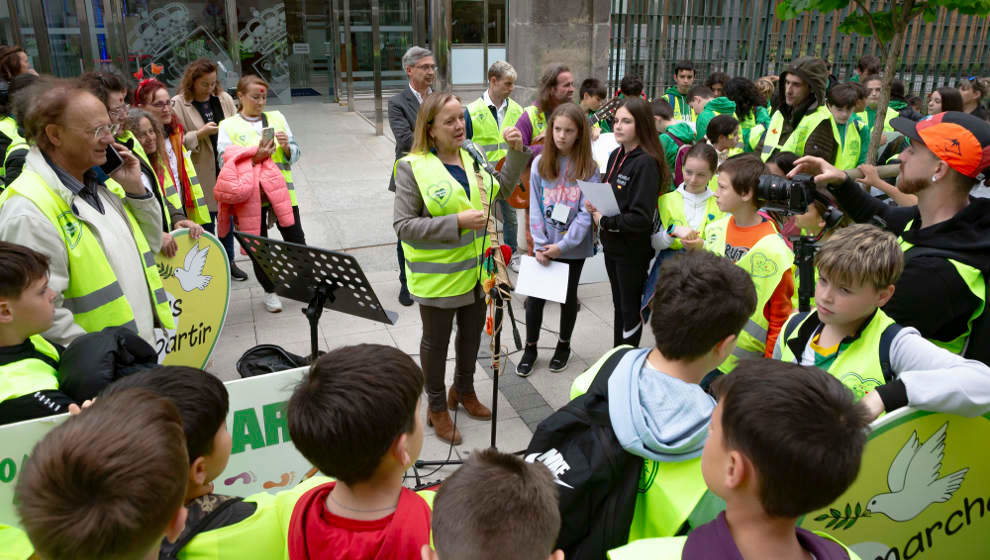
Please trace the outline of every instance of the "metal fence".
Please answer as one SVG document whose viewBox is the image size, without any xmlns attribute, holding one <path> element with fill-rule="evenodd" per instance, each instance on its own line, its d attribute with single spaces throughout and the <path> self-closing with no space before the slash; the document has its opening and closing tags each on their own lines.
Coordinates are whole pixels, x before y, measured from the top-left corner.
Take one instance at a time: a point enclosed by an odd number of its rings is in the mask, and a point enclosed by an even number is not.
<svg viewBox="0 0 990 560">
<path fill-rule="evenodd" d="M 881 56 L 876 39 L 838 32 L 838 25 L 851 9 L 824 14 L 813 12 L 785 22 L 775 16 L 776 0 L 612 0 L 609 66 L 609 83 L 614 89 L 625 74 L 635 74 L 643 79 L 646 96 L 655 97 L 673 83 L 672 70 L 678 60 L 689 60 L 694 64 L 699 81 L 715 70 L 752 78 L 770 74 L 779 74 L 790 61 L 801 56 L 819 56 L 831 62 L 833 74 L 844 80 L 851 78 L 857 59 L 866 54 Z M 919 17 L 912 21 L 907 31 L 905 47 L 897 68 L 897 77 L 904 81 L 910 95 L 923 95 L 942 85 L 955 84 L 959 79 L 973 75 L 990 77 L 990 18 L 962 15 L 941 8 L 936 21 L 928 23 Z M 879 9 L 887 3 L 883 0 L 863 0 L 868 9 Z"/>
</svg>

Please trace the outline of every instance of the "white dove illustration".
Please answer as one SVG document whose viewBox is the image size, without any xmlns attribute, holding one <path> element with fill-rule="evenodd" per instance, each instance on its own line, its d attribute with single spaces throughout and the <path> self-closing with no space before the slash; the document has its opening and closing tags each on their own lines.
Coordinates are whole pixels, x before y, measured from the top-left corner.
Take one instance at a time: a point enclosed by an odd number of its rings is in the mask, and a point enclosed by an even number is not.
<svg viewBox="0 0 990 560">
<path fill-rule="evenodd" d="M 208 252 L 210 247 L 208 246 L 199 249 L 198 246 L 193 246 L 187 253 L 184 259 L 184 267 L 175 269 L 174 274 L 184 291 L 188 292 L 194 289 L 204 290 L 210 283 L 212 276 L 201 274 L 205 266 Z"/>
<path fill-rule="evenodd" d="M 944 454 L 947 424 L 946 422 L 926 441 L 919 446 L 917 431 L 913 433 L 891 463 L 888 473 L 888 486 L 891 492 L 877 495 L 868 501 L 867 509 L 874 513 L 881 513 L 894 521 L 903 522 L 914 518 L 934 502 L 947 502 L 962 484 L 967 468 L 939 478 Z"/>
</svg>

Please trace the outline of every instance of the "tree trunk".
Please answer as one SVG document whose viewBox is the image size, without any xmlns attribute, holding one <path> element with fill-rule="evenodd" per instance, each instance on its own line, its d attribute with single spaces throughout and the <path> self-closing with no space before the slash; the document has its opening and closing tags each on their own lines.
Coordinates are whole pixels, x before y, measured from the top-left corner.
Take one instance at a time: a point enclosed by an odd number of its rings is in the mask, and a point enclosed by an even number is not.
<svg viewBox="0 0 990 560">
<path fill-rule="evenodd" d="M 895 33 L 886 57 L 884 61 L 881 95 L 876 110 L 876 119 L 872 131 L 866 159 L 868 164 L 875 165 L 877 160 L 879 148 L 883 142 L 884 126 L 887 109 L 889 105 L 891 88 L 895 75 L 895 70 L 904 46 L 907 26 L 911 18 L 909 14 L 914 4 L 914 0 L 906 0 L 902 7 L 904 11 L 899 21 L 895 21 Z M 879 37 L 874 38 L 879 41 Z"/>
</svg>

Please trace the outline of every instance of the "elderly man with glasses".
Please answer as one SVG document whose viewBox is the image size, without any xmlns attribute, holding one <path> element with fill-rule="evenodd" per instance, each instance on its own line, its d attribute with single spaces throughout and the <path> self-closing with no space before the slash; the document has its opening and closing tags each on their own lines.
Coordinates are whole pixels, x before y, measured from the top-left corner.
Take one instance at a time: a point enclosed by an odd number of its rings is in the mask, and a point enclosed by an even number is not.
<svg viewBox="0 0 990 560">
<path fill-rule="evenodd" d="M 24 245 L 49 256 L 49 285 L 56 293 L 54 324 L 44 335 L 49 341 L 65 345 L 84 333 L 99 331 L 112 325 L 130 328 L 153 345 L 155 327 L 174 328 L 172 313 L 153 258 L 161 246 L 162 220 L 158 202 L 142 184 L 138 159 L 125 146 L 114 141 L 121 127 L 112 120 L 104 103 L 76 81 L 50 80 L 25 114 L 25 135 L 31 146 L 21 175 L 0 196 L 0 240 Z M 107 163 L 109 145 L 113 145 L 124 163 L 105 180 L 101 180 L 93 168 Z"/>
</svg>

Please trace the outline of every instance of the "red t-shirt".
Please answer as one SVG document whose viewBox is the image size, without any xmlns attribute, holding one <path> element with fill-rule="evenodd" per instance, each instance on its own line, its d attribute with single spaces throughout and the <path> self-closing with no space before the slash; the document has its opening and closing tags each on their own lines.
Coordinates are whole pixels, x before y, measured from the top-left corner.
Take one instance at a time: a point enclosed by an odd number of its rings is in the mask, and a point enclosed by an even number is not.
<svg viewBox="0 0 990 560">
<path fill-rule="evenodd" d="M 374 520 L 356 520 L 336 515 L 327 510 L 325 501 L 337 482 L 331 482 L 312 489 L 302 496 L 295 506 L 291 517 L 288 534 L 289 560 L 314 560 L 328 558 L 339 560 L 365 560 L 419 558 L 422 546 L 429 543 L 430 535 L 431 510 L 427 503 L 414 492 L 406 488 L 402 488 L 395 512 L 382 518 Z"/>
<path fill-rule="evenodd" d="M 793 274 L 789 266 L 765 307 L 763 313 L 768 322 L 765 356 L 771 358 L 776 340 L 783 325 L 793 310 L 792 301 L 794 290 Z M 736 225 L 734 217 L 730 217 L 726 233 L 725 255 L 735 263 L 750 250 L 760 240 L 769 235 L 779 235 L 770 222 L 765 220 L 757 225 L 745 228 Z"/>
</svg>

